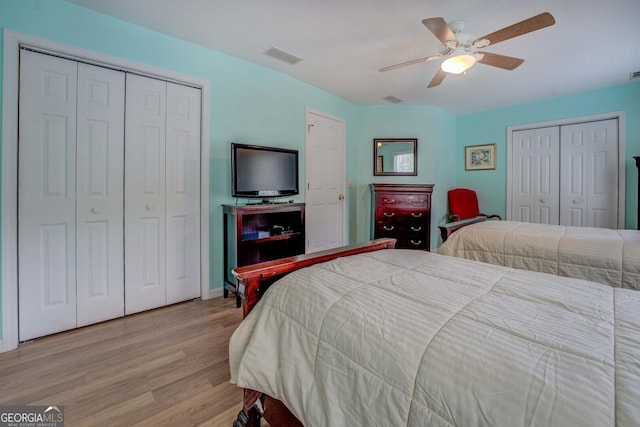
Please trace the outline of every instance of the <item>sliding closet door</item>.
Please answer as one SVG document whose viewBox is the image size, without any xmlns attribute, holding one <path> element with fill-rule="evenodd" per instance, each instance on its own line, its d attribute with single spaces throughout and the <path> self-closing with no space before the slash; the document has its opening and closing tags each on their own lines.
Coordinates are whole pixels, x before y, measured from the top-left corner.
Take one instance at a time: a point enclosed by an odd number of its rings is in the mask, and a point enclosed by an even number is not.
<svg viewBox="0 0 640 427">
<path fill-rule="evenodd" d="M 124 104 L 125 78 L 123 72 L 79 63 L 78 68 L 77 158 L 76 208 L 77 250 L 77 327 L 119 317 L 124 315 L 123 201 L 124 145 Z"/>
<path fill-rule="evenodd" d="M 561 176 L 561 225 L 613 228 L 618 228 L 618 123 L 615 119 L 561 126 L 561 162 L 563 170 Z"/>
<path fill-rule="evenodd" d="M 20 56 L 20 91 L 18 183 L 18 205 L 19 333 L 19 340 L 22 341 L 76 327 L 76 261 L 75 238 L 76 111 L 77 63 L 72 61 L 22 50 Z"/>
<path fill-rule="evenodd" d="M 166 170 L 166 278 L 167 287 L 165 303 L 169 304 L 200 296 L 200 235 L 199 231 L 200 217 L 200 115 L 201 94 L 199 89 L 171 83 L 167 83 Z"/>
<path fill-rule="evenodd" d="M 513 132 L 512 143 L 512 162 L 513 176 L 511 201 L 512 205 L 511 214 L 513 220 L 527 222 L 549 224 L 559 224 L 559 146 L 559 132 L 557 127 L 547 127 Z"/>
<path fill-rule="evenodd" d="M 165 305 L 166 297 L 165 262 L 165 172 L 166 82 L 127 73 L 126 83 L 125 168 L 125 313 L 129 314 Z"/>
</svg>

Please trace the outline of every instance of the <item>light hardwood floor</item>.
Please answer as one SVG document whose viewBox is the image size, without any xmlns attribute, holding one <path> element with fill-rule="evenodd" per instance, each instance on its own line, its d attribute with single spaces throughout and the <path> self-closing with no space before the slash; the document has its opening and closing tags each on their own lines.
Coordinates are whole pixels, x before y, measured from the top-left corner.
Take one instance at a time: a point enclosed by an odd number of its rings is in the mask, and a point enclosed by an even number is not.
<svg viewBox="0 0 640 427">
<path fill-rule="evenodd" d="M 229 338 L 242 318 L 241 309 L 235 309 L 235 298 L 217 298 L 205 301 L 192 301 L 146 312 L 46 337 L 21 345 L 17 349 L 0 354 L 0 405 L 64 405 L 65 425 L 70 427 L 83 426 L 231 426 L 241 406 L 242 396 L 239 389 L 229 383 L 228 346 Z"/>
</svg>

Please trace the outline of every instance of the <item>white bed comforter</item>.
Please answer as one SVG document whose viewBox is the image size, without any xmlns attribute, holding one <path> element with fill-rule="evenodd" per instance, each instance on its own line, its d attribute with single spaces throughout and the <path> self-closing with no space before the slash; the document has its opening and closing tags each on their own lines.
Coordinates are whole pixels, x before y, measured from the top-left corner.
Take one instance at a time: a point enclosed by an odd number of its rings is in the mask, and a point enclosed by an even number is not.
<svg viewBox="0 0 640 427">
<path fill-rule="evenodd" d="M 272 286 L 261 301 L 233 334 L 230 344 L 231 381 L 239 386 L 262 391 L 283 401 L 306 426 L 573 426 L 639 426 L 640 418 L 640 292 L 601 285 L 581 280 L 501 267 L 427 252 L 395 249 L 348 257 L 294 272 Z"/>
<path fill-rule="evenodd" d="M 618 287 L 640 289 L 640 230 L 617 230 L 598 228 L 535 224 L 510 221 L 486 221 L 463 227 L 451 235 L 437 251 L 442 254 L 517 268 L 585 279 Z"/>
</svg>

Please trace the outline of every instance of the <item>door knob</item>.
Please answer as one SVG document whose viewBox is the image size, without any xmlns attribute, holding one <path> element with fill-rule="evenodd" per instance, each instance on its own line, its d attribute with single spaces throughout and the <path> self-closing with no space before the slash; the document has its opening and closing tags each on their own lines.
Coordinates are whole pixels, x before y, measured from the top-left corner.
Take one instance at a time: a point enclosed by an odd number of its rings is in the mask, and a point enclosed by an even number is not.
<svg viewBox="0 0 640 427">
<path fill-rule="evenodd" d="M 147 204 L 146 206 L 146 210 L 150 211 L 154 209 L 154 206 L 151 204 Z"/>
<path fill-rule="evenodd" d="M 345 196 L 342 194 L 341 193 L 338 197 L 339 200 L 344 200 Z"/>
<path fill-rule="evenodd" d="M 93 207 L 91 210 L 92 213 L 97 214 L 101 213 L 102 212 L 102 208 L 98 207 Z"/>
</svg>

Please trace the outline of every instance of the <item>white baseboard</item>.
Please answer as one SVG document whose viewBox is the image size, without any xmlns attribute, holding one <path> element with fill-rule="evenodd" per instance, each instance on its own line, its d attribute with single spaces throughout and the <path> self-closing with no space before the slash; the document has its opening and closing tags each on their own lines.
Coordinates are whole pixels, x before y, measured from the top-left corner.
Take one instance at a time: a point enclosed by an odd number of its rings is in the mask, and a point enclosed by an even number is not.
<svg viewBox="0 0 640 427">
<path fill-rule="evenodd" d="M 223 296 L 223 288 L 217 288 L 215 289 L 210 289 L 209 291 L 206 299 L 221 297 Z"/>
</svg>

